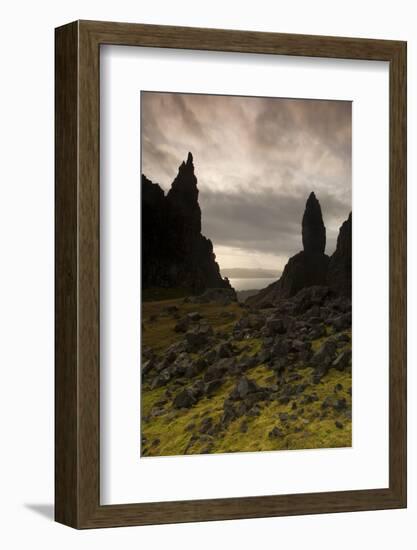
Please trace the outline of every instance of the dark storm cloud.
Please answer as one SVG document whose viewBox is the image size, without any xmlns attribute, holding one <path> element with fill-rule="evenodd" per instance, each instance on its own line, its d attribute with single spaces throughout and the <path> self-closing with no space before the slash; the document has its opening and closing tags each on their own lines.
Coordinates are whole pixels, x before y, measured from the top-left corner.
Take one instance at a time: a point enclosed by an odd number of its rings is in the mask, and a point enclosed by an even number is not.
<svg viewBox="0 0 417 550">
<path fill-rule="evenodd" d="M 189 151 L 193 153 L 203 217 L 203 229 L 206 236 L 212 239 L 220 265 L 224 268 L 282 269 L 288 257 L 301 249 L 301 221 L 306 199 L 311 191 L 315 192 L 320 201 L 327 232 L 327 253 L 333 253 L 339 228 L 351 210 L 351 102 L 260 98 L 143 92 L 142 97 L 142 171 L 151 179 L 167 190 L 177 173 L 178 167 Z"/>
<path fill-rule="evenodd" d="M 282 255 L 288 257 L 296 253 L 302 248 L 301 228 L 301 221 L 308 192 L 292 196 L 278 193 L 270 189 L 258 194 L 217 193 L 206 191 L 200 195 L 200 202 L 204 213 L 203 230 L 215 242 L 228 246 Z M 327 228 L 327 251 L 334 251 L 339 227 L 338 222 L 346 218 L 350 207 L 333 195 L 323 193 L 320 198 L 323 214 L 324 222 Z"/>
<path fill-rule="evenodd" d="M 275 99 L 266 99 L 262 102 L 263 107 L 256 118 L 256 147 L 260 149 L 269 148 L 293 151 L 294 162 L 297 158 L 297 153 L 301 147 L 313 148 L 331 152 L 343 162 L 350 162 L 351 124 L 351 106 L 350 102 L 312 100 L 308 101 L 283 99 L 279 101 Z"/>
</svg>

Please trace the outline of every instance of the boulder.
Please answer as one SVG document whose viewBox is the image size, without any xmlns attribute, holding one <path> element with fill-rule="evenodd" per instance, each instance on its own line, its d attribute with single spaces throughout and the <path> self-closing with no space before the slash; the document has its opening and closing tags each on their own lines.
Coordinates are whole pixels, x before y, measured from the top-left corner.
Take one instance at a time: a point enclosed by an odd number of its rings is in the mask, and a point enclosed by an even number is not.
<svg viewBox="0 0 417 550">
<path fill-rule="evenodd" d="M 206 384 L 205 387 L 204 392 L 207 397 L 212 397 L 223 384 L 223 380 L 221 379 L 214 379 Z"/>
<path fill-rule="evenodd" d="M 337 370 L 342 371 L 350 365 L 351 361 L 351 350 L 345 350 L 340 353 L 332 363 L 332 367 L 336 368 Z"/>
<path fill-rule="evenodd" d="M 192 324 L 191 319 L 187 317 L 183 317 L 185 318 L 179 320 L 175 325 L 174 327 L 174 331 L 179 333 L 183 332 L 187 332 Z"/>
<path fill-rule="evenodd" d="M 204 325 L 192 330 L 187 332 L 185 336 L 187 346 L 187 350 L 189 353 L 193 353 L 201 351 L 209 342 L 211 337 L 213 336 L 213 329 L 208 325 L 204 326 Z"/>
<path fill-rule="evenodd" d="M 278 334 L 284 334 L 286 331 L 286 327 L 284 322 L 282 318 L 277 318 L 273 316 L 271 316 L 266 320 L 265 327 L 267 334 L 268 334 L 272 336 Z"/>
<path fill-rule="evenodd" d="M 322 345 L 314 354 L 311 360 L 312 363 L 318 367 L 327 367 L 331 364 L 334 359 L 336 352 L 337 346 L 334 340 L 330 339 L 325 341 Z"/>
<path fill-rule="evenodd" d="M 162 371 L 152 380 L 151 385 L 151 389 L 155 389 L 156 388 L 165 386 L 171 379 L 171 374 L 169 369 L 165 369 Z"/>
<path fill-rule="evenodd" d="M 233 400 L 237 400 L 246 398 L 248 394 L 258 391 L 259 389 L 258 385 L 254 381 L 250 379 L 245 376 L 242 376 L 237 383 L 235 387 L 230 394 L 230 398 Z"/>
<path fill-rule="evenodd" d="M 219 359 L 228 358 L 233 357 L 234 354 L 231 346 L 229 343 L 225 342 L 218 345 L 216 349 L 217 357 Z"/>
<path fill-rule="evenodd" d="M 207 382 L 218 379 L 222 379 L 226 373 L 232 372 L 234 368 L 236 363 L 233 358 L 225 358 L 219 360 L 211 365 L 207 368 L 204 374 L 204 381 Z"/>
<path fill-rule="evenodd" d="M 283 437 L 283 434 L 279 427 L 276 426 L 269 432 L 268 436 L 270 439 L 274 439 Z"/>
<path fill-rule="evenodd" d="M 193 393 L 190 389 L 184 389 L 174 397 L 173 404 L 174 408 L 178 409 L 187 408 L 191 408 L 192 406 L 196 401 L 196 399 Z"/>
<path fill-rule="evenodd" d="M 336 332 L 342 331 L 351 327 L 352 321 L 352 317 L 351 312 L 346 312 L 348 313 L 341 314 L 335 317 L 331 320 L 331 322 Z"/>
<path fill-rule="evenodd" d="M 153 359 L 147 359 L 149 360 L 142 361 L 141 367 L 142 375 L 144 377 L 148 375 L 150 371 L 151 371 L 154 369 L 155 363 Z"/>
<path fill-rule="evenodd" d="M 222 425 L 226 426 L 231 422 L 237 418 L 238 418 L 238 415 L 235 406 L 227 399 L 224 403 L 223 409 L 223 413 L 222 417 L 221 422 Z"/>
<path fill-rule="evenodd" d="M 201 318 L 202 320 L 202 315 L 198 312 L 191 312 L 187 314 L 187 318 L 192 322 L 198 322 Z"/>
<path fill-rule="evenodd" d="M 252 356 L 244 355 L 238 359 L 237 365 L 241 371 L 245 371 L 256 366 L 257 362 L 256 358 Z"/>
</svg>

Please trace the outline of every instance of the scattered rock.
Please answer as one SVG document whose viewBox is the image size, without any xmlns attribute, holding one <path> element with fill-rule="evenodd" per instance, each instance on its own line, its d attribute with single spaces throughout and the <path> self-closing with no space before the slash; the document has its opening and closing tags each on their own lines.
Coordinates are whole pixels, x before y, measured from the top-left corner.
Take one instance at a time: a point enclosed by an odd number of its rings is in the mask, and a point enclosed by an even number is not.
<svg viewBox="0 0 417 550">
<path fill-rule="evenodd" d="M 169 369 L 165 369 L 153 379 L 151 383 L 151 389 L 153 389 L 164 386 L 171 380 L 171 375 Z"/>
<path fill-rule="evenodd" d="M 242 355 L 238 360 L 238 366 L 241 371 L 245 371 L 256 366 L 257 362 L 256 358 L 252 356 Z"/>
<path fill-rule="evenodd" d="M 341 398 L 343 399 L 338 399 L 334 402 L 333 406 L 336 411 L 343 411 L 348 408 L 347 402 L 345 398 Z"/>
<path fill-rule="evenodd" d="M 216 348 L 217 358 L 221 359 L 224 358 L 228 358 L 233 357 L 234 354 L 231 346 L 229 343 L 225 342 L 226 343 L 222 343 Z"/>
<path fill-rule="evenodd" d="M 278 427 L 274 427 L 269 433 L 268 435 L 270 439 L 279 438 L 283 437 L 283 433 L 282 432 Z"/>
<path fill-rule="evenodd" d="M 328 367 L 332 362 L 336 353 L 337 348 L 336 344 L 333 339 L 329 339 L 325 341 L 319 349 L 314 354 L 311 360 L 312 364 L 321 367 Z"/>
<path fill-rule="evenodd" d="M 187 314 L 187 318 L 192 322 L 198 322 L 201 318 L 202 320 L 202 316 L 199 312 L 195 311 L 197 312 L 191 312 Z"/>
<path fill-rule="evenodd" d="M 337 332 L 344 330 L 350 327 L 351 327 L 352 321 L 352 317 L 350 312 L 349 312 L 337 316 L 332 319 L 331 322 L 334 328 Z"/>
<path fill-rule="evenodd" d="M 350 365 L 351 361 L 351 352 L 350 350 L 346 350 L 342 352 L 341 352 L 332 363 L 332 367 L 340 371 L 342 371 Z"/>
<path fill-rule="evenodd" d="M 220 379 L 214 379 L 206 384 L 204 392 L 207 397 L 212 397 L 216 392 L 223 384 L 223 381 Z"/>
<path fill-rule="evenodd" d="M 268 335 L 284 334 L 286 332 L 286 328 L 284 322 L 281 318 L 280 318 L 271 317 L 266 320 L 265 327 Z"/>
<path fill-rule="evenodd" d="M 188 317 L 184 317 L 184 318 L 178 321 L 174 327 L 174 331 L 177 332 L 184 332 L 184 333 L 188 331 L 190 327 L 192 322 L 191 321 Z"/>
<path fill-rule="evenodd" d="M 243 420 L 239 427 L 239 431 L 242 433 L 246 433 L 248 430 L 248 422 L 247 420 Z"/>
<path fill-rule="evenodd" d="M 194 404 L 196 400 L 193 394 L 190 389 L 185 389 L 176 395 L 174 399 L 173 404 L 174 408 L 178 409 L 187 408 L 191 408 L 193 404 Z"/>
<path fill-rule="evenodd" d="M 166 313 L 169 315 L 174 315 L 179 312 L 179 308 L 175 305 L 169 305 L 171 306 L 166 306 L 164 309 L 165 313 Z"/>
<path fill-rule="evenodd" d="M 223 411 L 223 415 L 221 421 L 222 424 L 227 426 L 233 420 L 238 417 L 236 409 L 231 403 L 229 400 L 226 400 L 224 404 Z"/>
<path fill-rule="evenodd" d="M 331 396 L 327 396 L 323 401 L 321 407 L 324 409 L 331 407 L 333 407 L 332 406 L 334 402 L 334 398 Z"/>
<path fill-rule="evenodd" d="M 224 358 L 209 366 L 205 372 L 204 377 L 204 381 L 207 382 L 218 379 L 222 379 L 225 374 L 232 371 L 236 361 L 232 358 Z"/>
<path fill-rule="evenodd" d="M 204 434 L 206 433 L 212 428 L 213 424 L 213 420 L 211 417 L 207 417 L 203 419 L 198 430 L 200 434 Z"/>
<path fill-rule="evenodd" d="M 258 385 L 253 381 L 244 376 L 242 376 L 239 380 L 232 392 L 231 391 L 230 398 L 233 400 L 244 399 L 249 393 L 255 392 L 259 389 Z"/>
<path fill-rule="evenodd" d="M 185 336 L 186 337 L 187 349 L 188 352 L 196 352 L 200 351 L 209 343 L 210 339 L 213 335 L 213 329 L 208 325 L 206 326 L 201 326 L 194 330 L 188 331 Z"/>
<path fill-rule="evenodd" d="M 150 371 L 152 371 L 155 365 L 155 363 L 153 359 L 148 359 L 150 360 L 143 361 L 141 367 L 143 377 L 148 375 Z"/>
</svg>

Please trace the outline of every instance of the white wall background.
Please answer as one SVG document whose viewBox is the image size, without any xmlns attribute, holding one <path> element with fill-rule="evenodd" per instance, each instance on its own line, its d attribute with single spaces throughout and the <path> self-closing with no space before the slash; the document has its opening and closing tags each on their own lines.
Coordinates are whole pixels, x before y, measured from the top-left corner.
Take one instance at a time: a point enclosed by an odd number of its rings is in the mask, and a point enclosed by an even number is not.
<svg viewBox="0 0 417 550">
<path fill-rule="evenodd" d="M 381 550 L 396 547 L 406 550 L 416 548 L 417 534 L 417 337 L 417 251 L 417 192 L 415 184 L 417 165 L 417 11 L 414 1 L 376 2 L 369 0 L 337 2 L 325 0 L 230 2 L 215 0 L 204 2 L 157 0 L 148 3 L 123 0 L 77 0 L 56 2 L 11 0 L 1 6 L 0 125 L 0 357 L 2 380 L 0 387 L 0 544 L 7 549 L 34 547 L 69 549 L 78 548 L 156 548 L 205 548 L 302 547 L 344 550 L 371 545 Z M 409 444 L 409 506 L 408 510 L 164 526 L 77 532 L 52 522 L 53 479 L 53 159 L 54 27 L 79 18 L 134 22 L 397 39 L 408 40 L 409 156 Z"/>
</svg>

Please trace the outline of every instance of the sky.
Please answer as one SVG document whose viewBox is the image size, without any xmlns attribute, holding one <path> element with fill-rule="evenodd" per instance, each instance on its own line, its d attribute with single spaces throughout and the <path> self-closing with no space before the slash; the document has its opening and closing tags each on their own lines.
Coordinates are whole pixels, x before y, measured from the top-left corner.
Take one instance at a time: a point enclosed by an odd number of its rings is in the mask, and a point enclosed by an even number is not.
<svg viewBox="0 0 417 550">
<path fill-rule="evenodd" d="M 339 228 L 351 210 L 351 101 L 337 101 L 141 92 L 142 173 L 168 191 L 182 161 L 187 159 L 188 150 L 192 152 L 199 191 L 199 201 L 202 212 L 202 233 L 213 241 L 215 255 L 223 276 L 258 277 L 278 276 L 291 256 L 302 250 L 301 222 L 306 200 L 313 190 L 320 202 L 327 234 L 326 253 L 330 255 L 334 251 Z"/>
</svg>

